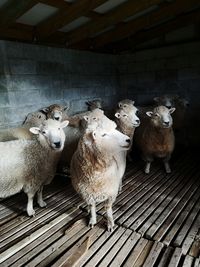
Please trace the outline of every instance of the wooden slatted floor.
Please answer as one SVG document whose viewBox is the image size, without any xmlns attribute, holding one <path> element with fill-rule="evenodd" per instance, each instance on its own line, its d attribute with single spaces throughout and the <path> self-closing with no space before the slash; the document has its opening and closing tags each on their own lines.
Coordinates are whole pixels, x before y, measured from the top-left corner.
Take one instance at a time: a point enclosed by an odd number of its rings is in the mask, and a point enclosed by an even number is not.
<svg viewBox="0 0 200 267">
<path fill-rule="evenodd" d="M 36 218 L 28 218 L 24 210 L 26 202 L 26 196 L 22 193 L 0 201 L 0 266 L 31 266 L 73 266 L 74 257 L 80 256 L 85 243 L 89 242 L 89 248 L 79 260 L 76 266 L 114 266 L 138 266 L 155 267 L 160 266 L 195 267 L 200 266 L 200 168 L 197 158 L 189 152 L 175 158 L 172 163 L 173 173 L 165 174 L 159 161 L 153 165 L 150 175 L 144 175 L 142 168 L 142 163 L 137 161 L 129 164 L 123 182 L 123 188 L 117 199 L 113 208 L 116 225 L 113 233 L 107 233 L 104 216 L 104 210 L 102 204 L 97 205 L 98 223 L 92 230 L 87 227 L 88 217 L 85 204 L 74 191 L 68 178 L 56 177 L 54 181 L 45 191 L 45 200 L 48 205 L 44 210 L 36 206 Z"/>
</svg>

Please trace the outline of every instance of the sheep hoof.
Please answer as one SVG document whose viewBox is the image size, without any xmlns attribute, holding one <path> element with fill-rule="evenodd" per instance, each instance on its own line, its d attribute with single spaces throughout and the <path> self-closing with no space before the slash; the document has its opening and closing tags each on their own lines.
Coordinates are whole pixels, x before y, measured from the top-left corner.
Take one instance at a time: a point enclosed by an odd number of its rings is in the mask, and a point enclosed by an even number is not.
<svg viewBox="0 0 200 267">
<path fill-rule="evenodd" d="M 96 221 L 92 219 L 90 219 L 88 227 L 89 226 L 91 228 L 93 228 L 96 223 Z"/>
<path fill-rule="evenodd" d="M 30 216 L 31 218 L 31 216 L 35 217 L 35 211 L 33 210 L 28 210 L 27 212 L 29 217 Z"/>
<path fill-rule="evenodd" d="M 47 206 L 47 203 L 44 201 L 41 201 L 39 202 L 38 203 L 41 208 L 43 208 Z"/>
<path fill-rule="evenodd" d="M 108 227 L 108 232 L 112 233 L 113 231 L 114 224 L 108 224 L 107 229 Z"/>
<path fill-rule="evenodd" d="M 144 172 L 145 174 L 149 174 L 150 172 L 150 171 L 145 169 Z"/>
<path fill-rule="evenodd" d="M 166 169 L 166 173 L 169 173 L 167 174 L 171 173 L 171 169 Z"/>
</svg>

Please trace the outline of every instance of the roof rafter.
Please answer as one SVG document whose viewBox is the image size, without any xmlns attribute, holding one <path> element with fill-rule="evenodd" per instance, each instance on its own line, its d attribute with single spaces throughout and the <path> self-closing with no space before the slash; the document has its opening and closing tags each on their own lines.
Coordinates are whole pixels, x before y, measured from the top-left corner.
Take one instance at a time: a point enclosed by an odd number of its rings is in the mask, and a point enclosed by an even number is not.
<svg viewBox="0 0 200 267">
<path fill-rule="evenodd" d="M 88 0 L 82 0 L 77 2 L 73 4 L 67 4 L 66 2 L 66 8 L 60 10 L 53 16 L 52 16 L 43 22 L 37 27 L 37 31 L 38 35 L 41 39 L 44 39 L 49 36 L 55 32 L 59 29 L 73 21 L 81 16 L 88 15 L 86 14 L 91 15 L 88 13 L 100 5 L 107 1 L 108 0 L 92 0 L 94 1 Z"/>
<path fill-rule="evenodd" d="M 66 34 L 66 38 L 71 45 L 79 42 L 82 40 L 86 39 L 92 35 L 96 34 L 98 32 L 102 31 L 110 26 L 114 25 L 120 22 L 126 18 L 144 10 L 154 5 L 160 4 L 163 0 L 145 0 L 135 1 L 129 0 L 129 1 L 122 4 L 118 7 L 104 15 L 103 18 L 100 18 L 92 21 L 68 34 Z"/>
<path fill-rule="evenodd" d="M 194 7 L 199 5 L 199 0 L 176 0 L 176 2 L 172 3 L 169 5 L 163 7 L 158 10 L 153 12 L 148 15 L 140 17 L 127 23 L 122 24 L 118 27 L 117 27 L 113 30 L 105 33 L 95 38 L 92 42 L 92 44 L 93 48 L 97 48 L 102 47 L 109 43 L 113 43 L 117 41 L 121 40 L 138 32 L 155 24 L 159 23 L 164 20 L 169 19 L 170 16 L 177 16 L 181 14 L 182 13 L 186 12 Z"/>
<path fill-rule="evenodd" d="M 111 45 L 110 48 L 116 52 L 120 52 L 129 50 L 134 49 L 135 46 L 142 43 L 164 35 L 170 32 L 189 25 L 193 23 L 199 23 L 200 21 L 200 9 L 198 9 L 194 11 L 186 14 L 183 14 L 168 22 L 161 24 L 161 25 L 151 29 L 144 31 L 139 32 L 132 36 L 126 39 L 121 40 L 121 41 Z M 108 47 L 109 49 L 109 44 Z"/>
<path fill-rule="evenodd" d="M 9 0 L 0 10 L 0 27 L 5 26 L 3 27 L 7 27 L 17 20 L 16 19 L 23 15 L 24 13 L 30 9 L 36 4 L 39 2 L 35 0 L 22 0 L 18 1 L 14 0 Z"/>
</svg>

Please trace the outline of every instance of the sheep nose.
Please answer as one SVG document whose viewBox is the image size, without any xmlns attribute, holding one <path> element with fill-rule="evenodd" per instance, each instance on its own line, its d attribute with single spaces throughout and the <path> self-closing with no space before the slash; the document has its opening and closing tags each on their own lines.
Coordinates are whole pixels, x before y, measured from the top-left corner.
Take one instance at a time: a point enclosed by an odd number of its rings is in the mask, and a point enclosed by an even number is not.
<svg viewBox="0 0 200 267">
<path fill-rule="evenodd" d="M 162 123 L 166 126 L 169 126 L 169 122 L 164 122 Z"/>
<path fill-rule="evenodd" d="M 140 122 L 139 118 L 138 120 L 137 118 L 136 123 L 138 123 L 139 125 Z"/>
<path fill-rule="evenodd" d="M 54 144 L 56 148 L 60 148 L 61 144 L 60 142 L 54 142 Z"/>
<path fill-rule="evenodd" d="M 55 117 L 54 116 L 55 120 L 59 120 L 59 117 Z"/>
<path fill-rule="evenodd" d="M 171 105 L 167 105 L 165 106 L 169 109 L 171 109 L 172 106 Z"/>
<path fill-rule="evenodd" d="M 130 143 L 130 139 L 126 139 L 126 142 L 129 143 Z"/>
</svg>

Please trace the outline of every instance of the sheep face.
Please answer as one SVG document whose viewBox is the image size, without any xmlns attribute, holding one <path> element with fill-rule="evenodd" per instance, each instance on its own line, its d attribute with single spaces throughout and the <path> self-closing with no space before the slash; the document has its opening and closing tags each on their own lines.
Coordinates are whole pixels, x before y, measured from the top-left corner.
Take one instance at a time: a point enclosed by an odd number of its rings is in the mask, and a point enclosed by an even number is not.
<svg viewBox="0 0 200 267">
<path fill-rule="evenodd" d="M 115 153 L 118 152 L 126 150 L 128 150 L 130 145 L 130 138 L 127 136 L 123 134 L 114 128 L 107 129 L 99 128 L 98 129 L 94 131 L 91 133 L 93 141 L 96 145 L 97 147 L 101 149 L 101 151 L 107 151 Z"/>
<path fill-rule="evenodd" d="M 39 126 L 42 122 L 43 124 L 44 119 L 45 121 L 46 119 L 45 113 L 44 115 L 43 113 L 38 111 L 38 112 L 29 113 L 26 117 L 23 123 L 23 125 L 26 124 L 34 125 L 35 126 Z"/>
<path fill-rule="evenodd" d="M 51 106 L 42 109 L 42 110 L 46 115 L 48 120 L 50 118 L 54 120 L 61 121 L 62 121 L 63 113 L 64 111 L 68 109 L 67 105 L 66 107 L 59 106 L 61 105 L 53 104 L 55 105 L 49 105 Z"/>
<path fill-rule="evenodd" d="M 135 102 L 131 100 L 127 99 L 123 99 L 125 100 L 120 100 L 122 101 L 118 102 L 118 107 L 121 109 L 126 108 L 130 106 L 133 106 Z"/>
<path fill-rule="evenodd" d="M 137 114 L 138 110 L 137 108 L 133 106 L 132 109 L 127 112 L 126 113 L 123 109 L 119 109 L 117 113 L 116 112 L 115 117 L 119 120 L 119 124 L 120 122 L 130 127 L 138 127 L 140 124 L 140 120 L 136 114 Z"/>
<path fill-rule="evenodd" d="M 102 101 L 97 99 L 98 100 L 87 101 L 86 103 L 88 106 L 88 110 L 92 111 L 97 108 L 100 109 L 102 109 Z"/>
<path fill-rule="evenodd" d="M 155 110 L 146 112 L 147 116 L 151 117 L 151 120 L 154 126 L 164 128 L 170 128 L 172 126 L 173 122 L 171 115 L 175 110 L 175 108 L 168 109 L 167 107 L 163 106 L 159 106 L 155 108 L 153 109 Z"/>
<path fill-rule="evenodd" d="M 162 95 L 164 96 L 156 97 L 153 99 L 154 101 L 157 105 L 161 105 L 167 107 L 169 109 L 173 107 L 175 107 L 175 102 L 178 97 L 177 95 Z"/>
<path fill-rule="evenodd" d="M 30 128 L 30 131 L 34 134 L 35 134 L 39 135 L 39 139 L 42 143 L 45 140 L 47 144 L 48 144 L 50 148 L 56 151 L 62 151 L 62 150 L 64 146 L 65 139 L 65 135 L 63 129 L 64 128 L 68 125 L 69 121 L 58 122 L 51 119 L 49 119 L 43 123 L 39 128 L 35 127 Z"/>
</svg>

